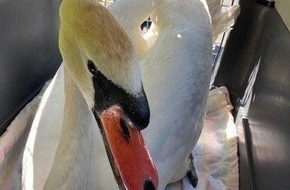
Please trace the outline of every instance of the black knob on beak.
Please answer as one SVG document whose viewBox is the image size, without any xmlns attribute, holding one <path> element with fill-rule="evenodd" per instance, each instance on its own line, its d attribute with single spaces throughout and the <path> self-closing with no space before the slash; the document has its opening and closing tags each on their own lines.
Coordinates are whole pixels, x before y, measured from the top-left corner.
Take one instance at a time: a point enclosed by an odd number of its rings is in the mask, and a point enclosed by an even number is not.
<svg viewBox="0 0 290 190">
<path fill-rule="evenodd" d="M 123 101 L 122 100 L 121 105 L 125 114 L 134 125 L 134 126 L 137 130 L 141 130 L 146 128 L 148 126 L 150 119 L 150 111 L 147 99 L 145 94 L 143 90 L 142 91 L 142 95 L 137 97 L 131 96 L 130 96 L 128 101 Z"/>
<path fill-rule="evenodd" d="M 138 130 L 142 130 L 148 126 L 150 118 L 150 112 L 148 103 L 146 95 L 142 87 L 141 91 L 137 94 L 133 94 L 129 93 L 121 87 L 117 85 L 110 80 L 109 80 L 100 72 L 96 72 L 93 77 L 93 81 L 95 93 L 95 104 L 94 108 L 97 112 L 101 112 L 106 109 L 114 105 L 119 105 L 123 111 L 124 115 L 128 119 L 133 123 L 133 127 Z"/>
</svg>

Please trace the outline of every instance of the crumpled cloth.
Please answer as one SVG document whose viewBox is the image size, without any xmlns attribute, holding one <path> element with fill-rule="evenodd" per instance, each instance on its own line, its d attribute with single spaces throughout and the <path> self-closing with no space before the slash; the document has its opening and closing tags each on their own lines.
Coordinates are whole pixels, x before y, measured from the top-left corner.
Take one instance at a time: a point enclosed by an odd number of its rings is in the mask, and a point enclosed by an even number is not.
<svg viewBox="0 0 290 190">
<path fill-rule="evenodd" d="M 238 190 L 239 186 L 238 160 L 237 149 L 237 145 L 238 139 L 234 122 L 231 112 L 232 108 L 229 98 L 228 91 L 224 86 L 211 91 L 208 98 L 207 114 L 201 136 L 196 146 L 193 151 L 194 163 L 198 177 L 198 184 L 196 188 L 193 188 L 186 177 L 180 181 L 168 186 L 166 190 L 193 190 L 197 189 L 202 190 Z M 21 172 L 22 168 L 22 158 L 26 140 L 29 132 L 33 134 L 33 129 L 29 131 L 34 121 L 34 117 L 37 113 L 37 109 L 41 106 L 41 102 L 46 102 L 41 97 L 49 98 L 48 88 L 44 95 L 42 94 L 47 87 L 30 103 L 24 108 L 11 124 L 6 131 L 0 138 L 0 189 L 21 189 L 27 178 L 23 177 Z M 29 148 L 25 153 L 29 155 Z M 40 178 L 45 179 L 45 175 Z M 23 163 L 27 163 L 24 159 Z"/>
</svg>

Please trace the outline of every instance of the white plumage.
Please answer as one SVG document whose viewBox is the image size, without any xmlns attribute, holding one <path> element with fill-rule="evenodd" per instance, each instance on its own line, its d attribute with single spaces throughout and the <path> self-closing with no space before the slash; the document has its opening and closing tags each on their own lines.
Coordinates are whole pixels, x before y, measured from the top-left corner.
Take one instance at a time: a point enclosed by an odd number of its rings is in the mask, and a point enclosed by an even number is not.
<svg viewBox="0 0 290 190">
<path fill-rule="evenodd" d="M 221 12 L 221 8 L 220 1 L 212 1 L 208 0 L 209 8 L 205 1 L 193 0 L 173 1 L 167 0 L 162 1 L 155 1 L 154 3 L 146 1 L 118 1 L 108 7 L 117 17 L 122 24 L 127 30 L 134 43 L 138 44 L 137 49 L 142 61 L 143 84 L 146 92 L 151 110 L 151 121 L 148 128 L 144 130 L 144 136 L 151 154 L 156 164 L 160 177 L 159 188 L 164 189 L 167 184 L 175 182 L 185 176 L 186 172 L 190 170 L 190 164 L 189 155 L 197 141 L 202 128 L 211 72 L 212 62 L 213 64 L 211 52 L 212 44 L 211 40 L 215 39 L 219 33 L 229 30 L 231 25 L 239 12 L 239 7 L 235 6 L 224 13 Z M 152 35 L 148 38 L 147 42 L 142 37 L 139 27 L 141 21 L 149 16 L 153 19 L 154 28 L 150 31 Z M 131 12 L 125 10 L 129 7 L 140 7 L 139 9 Z M 207 12 L 207 7 L 211 16 Z"/>
<path fill-rule="evenodd" d="M 159 173 L 159 189 L 164 189 L 167 184 L 177 181 L 184 177 L 187 171 L 191 169 L 189 155 L 197 141 L 202 128 L 210 79 L 212 63 L 212 40 L 218 33 L 228 29 L 233 20 L 237 17 L 238 7 L 233 8 L 226 14 L 221 14 L 216 7 L 220 7 L 216 0 L 209 4 L 210 17 L 207 10 L 206 2 L 201 0 L 185 0 L 177 1 L 167 0 L 149 1 L 141 0 L 137 2 L 128 0 L 129 1 L 118 1 L 113 4 L 109 8 L 127 31 L 137 49 L 141 62 L 141 69 L 144 88 L 148 98 L 151 112 L 150 124 L 143 132 L 146 143 Z M 63 110 L 58 110 L 60 119 L 65 114 L 71 114 L 75 116 L 70 121 L 70 127 L 63 128 L 55 161 L 46 184 L 47 189 L 61 188 L 66 189 L 118 189 L 114 179 L 97 125 L 80 91 L 70 76 L 66 72 L 65 77 L 65 93 L 72 95 L 72 100 L 66 100 L 70 104 Z M 154 22 L 153 35 L 146 41 L 142 36 L 139 27 L 143 20 L 150 15 Z M 34 158 L 36 163 L 44 162 L 36 158 L 44 154 L 45 146 L 56 146 L 58 141 L 47 136 L 50 142 L 46 144 L 35 144 Z M 60 124 L 56 123 L 45 123 L 41 130 L 47 130 L 47 126 L 52 128 L 48 134 L 52 134 Z M 48 102 L 45 110 L 53 109 L 53 102 Z M 50 165 L 39 170 L 47 174 L 50 169 Z M 63 71 L 60 69 L 58 81 L 62 80 Z M 60 90 L 55 96 L 63 96 L 64 91 Z M 43 181 L 38 181 L 36 186 L 42 187 Z M 62 105 L 64 100 L 60 98 L 57 103 Z M 81 125 L 82 128 L 76 127 Z"/>
</svg>

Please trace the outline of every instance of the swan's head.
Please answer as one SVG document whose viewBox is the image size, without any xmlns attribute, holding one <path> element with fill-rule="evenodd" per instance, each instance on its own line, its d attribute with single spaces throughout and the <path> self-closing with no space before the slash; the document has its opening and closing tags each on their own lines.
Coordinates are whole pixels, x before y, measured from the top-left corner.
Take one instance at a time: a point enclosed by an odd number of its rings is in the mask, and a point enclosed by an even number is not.
<svg viewBox="0 0 290 190">
<path fill-rule="evenodd" d="M 127 116 L 134 124 L 137 129 L 143 129 L 148 126 L 150 114 L 148 103 L 142 86 L 140 70 L 136 51 L 125 30 L 119 24 L 113 16 L 104 7 L 93 1 L 87 0 L 70 0 L 63 3 L 60 10 L 61 25 L 60 34 L 60 50 L 66 67 L 70 72 L 81 91 L 88 104 L 89 108 L 97 111 L 101 111 L 105 108 L 116 104 L 120 105 Z"/>
<path fill-rule="evenodd" d="M 67 69 L 85 98 L 88 106 L 93 112 L 101 130 L 112 167 L 115 172 L 115 177 L 122 188 L 129 189 L 147 189 L 151 186 L 157 186 L 157 173 L 144 144 L 141 134 L 138 130 L 143 129 L 148 126 L 150 115 L 149 106 L 142 85 L 140 68 L 136 51 L 126 32 L 123 28 L 108 10 L 93 0 L 64 0 L 61 5 L 60 10 L 60 18 L 61 22 L 59 43 L 64 64 Z M 140 170 L 132 173 L 132 168 L 125 164 L 135 163 Z M 140 184 L 135 184 L 139 174 Z M 128 182 L 129 175 L 137 175 L 137 176 L 131 176 L 132 180 Z M 144 170 L 143 161 L 148 163 Z"/>
</svg>

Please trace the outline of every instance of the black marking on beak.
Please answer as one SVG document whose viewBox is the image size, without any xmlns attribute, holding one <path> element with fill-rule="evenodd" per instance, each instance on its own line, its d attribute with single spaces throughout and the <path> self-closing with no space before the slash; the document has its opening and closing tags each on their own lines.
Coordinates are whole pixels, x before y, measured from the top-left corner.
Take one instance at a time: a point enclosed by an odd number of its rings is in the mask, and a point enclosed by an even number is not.
<svg viewBox="0 0 290 190">
<path fill-rule="evenodd" d="M 115 84 L 110 80 L 108 80 L 100 71 L 93 75 L 93 81 L 95 92 L 95 103 L 94 108 L 97 112 L 101 112 L 106 109 L 114 105 L 119 105 L 121 108 L 126 118 L 133 123 L 133 127 L 138 130 L 142 130 L 148 126 L 150 118 L 150 113 L 149 106 L 146 95 L 142 87 L 141 91 L 138 95 L 134 95 L 130 94 L 120 87 Z"/>
<path fill-rule="evenodd" d="M 153 181 L 152 183 L 151 179 L 146 179 L 144 183 L 144 190 L 155 190 L 156 188 L 154 186 Z"/>
<path fill-rule="evenodd" d="M 124 120 L 122 118 L 120 121 L 120 125 L 122 129 L 122 134 L 124 138 L 125 138 L 128 143 L 130 142 L 130 135 L 129 130 Z"/>
</svg>

